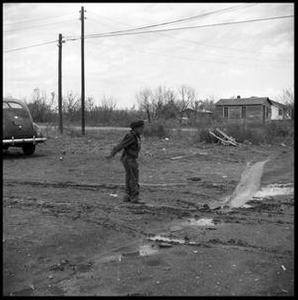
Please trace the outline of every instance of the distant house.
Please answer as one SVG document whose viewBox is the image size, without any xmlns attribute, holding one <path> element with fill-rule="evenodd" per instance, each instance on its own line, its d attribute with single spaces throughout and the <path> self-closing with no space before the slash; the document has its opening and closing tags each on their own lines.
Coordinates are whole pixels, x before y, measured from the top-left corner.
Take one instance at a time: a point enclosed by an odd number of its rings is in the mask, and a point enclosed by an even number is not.
<svg viewBox="0 0 298 300">
<path fill-rule="evenodd" d="M 290 118 L 290 113 L 288 109 L 285 105 L 272 100 L 270 100 L 272 105 L 271 106 L 271 120 L 281 120 Z"/>
<path fill-rule="evenodd" d="M 242 98 L 238 95 L 236 99 L 221 99 L 215 104 L 216 108 L 216 112 L 224 118 L 231 120 L 240 120 L 244 121 L 265 122 L 273 120 L 279 120 L 288 118 L 286 106 L 282 104 L 272 100 L 267 97 L 258 97 Z"/>
<path fill-rule="evenodd" d="M 212 115 L 212 112 L 204 109 L 196 110 L 190 108 L 186 108 L 182 113 L 183 118 L 186 119 L 193 119 L 205 117 L 208 117 Z"/>
</svg>

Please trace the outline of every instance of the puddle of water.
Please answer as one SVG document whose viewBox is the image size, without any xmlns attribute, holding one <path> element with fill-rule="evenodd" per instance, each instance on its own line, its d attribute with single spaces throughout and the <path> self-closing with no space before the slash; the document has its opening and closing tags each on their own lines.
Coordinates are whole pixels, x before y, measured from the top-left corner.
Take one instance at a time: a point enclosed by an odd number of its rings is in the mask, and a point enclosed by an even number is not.
<svg viewBox="0 0 298 300">
<path fill-rule="evenodd" d="M 147 244 L 145 245 L 140 246 L 138 250 L 133 252 L 129 252 L 116 255 L 110 255 L 102 258 L 98 260 L 98 262 L 103 263 L 114 262 L 116 261 L 121 262 L 124 257 L 137 256 L 147 256 L 155 254 L 159 251 L 155 248 L 150 245 Z"/>
<path fill-rule="evenodd" d="M 107 256 L 102 258 L 98 260 L 98 262 L 103 263 L 105 263 L 115 261 L 121 261 L 122 259 L 122 255 L 110 255 L 112 256 Z"/>
<path fill-rule="evenodd" d="M 264 198 L 270 196 L 282 195 L 286 195 L 293 194 L 294 192 L 294 186 L 293 188 L 292 184 L 272 184 L 265 187 L 258 191 L 257 192 L 254 196 L 255 197 L 260 198 Z"/>
<path fill-rule="evenodd" d="M 263 173 L 264 165 L 269 161 L 267 160 L 255 163 L 254 165 L 247 165 L 243 173 L 242 173 L 240 182 L 232 194 L 228 202 L 231 207 L 242 207 L 247 201 L 251 199 L 258 190 L 259 189 L 261 177 Z"/>
<path fill-rule="evenodd" d="M 241 208 L 251 208 L 252 206 L 247 204 L 245 204 L 241 206 L 243 207 Z"/>
<path fill-rule="evenodd" d="M 179 239 L 164 237 L 160 235 L 156 235 L 156 236 L 146 238 L 149 240 L 154 241 L 159 241 L 172 243 L 181 244 L 191 244 L 189 245 L 195 244 L 194 242 L 190 242 L 186 241 L 183 239 Z"/>
<path fill-rule="evenodd" d="M 153 247 L 151 246 L 153 245 L 142 245 L 139 249 L 139 255 L 142 256 L 146 256 L 155 254 L 159 251 Z"/>
<path fill-rule="evenodd" d="M 160 235 L 155 235 L 157 236 L 149 237 L 148 236 L 148 240 L 157 241 L 169 242 L 173 242 L 181 244 L 184 244 L 185 242 L 185 240 L 183 239 L 176 239 L 172 238 L 164 237 Z"/>
<path fill-rule="evenodd" d="M 213 221 L 213 219 L 212 219 L 203 218 L 198 220 L 192 219 L 188 220 L 190 221 L 184 222 L 184 225 L 197 226 L 213 226 L 215 225 Z"/>
</svg>

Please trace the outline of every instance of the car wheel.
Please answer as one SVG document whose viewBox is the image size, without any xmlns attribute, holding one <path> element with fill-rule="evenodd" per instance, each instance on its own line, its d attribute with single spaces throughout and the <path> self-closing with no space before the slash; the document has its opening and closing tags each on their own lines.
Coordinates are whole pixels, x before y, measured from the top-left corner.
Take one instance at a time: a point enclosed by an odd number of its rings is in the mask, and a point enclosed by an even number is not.
<svg viewBox="0 0 298 300">
<path fill-rule="evenodd" d="M 27 145 L 23 145 L 22 148 L 23 151 L 25 155 L 32 155 L 35 151 L 35 145 L 31 144 L 25 144 Z"/>
</svg>

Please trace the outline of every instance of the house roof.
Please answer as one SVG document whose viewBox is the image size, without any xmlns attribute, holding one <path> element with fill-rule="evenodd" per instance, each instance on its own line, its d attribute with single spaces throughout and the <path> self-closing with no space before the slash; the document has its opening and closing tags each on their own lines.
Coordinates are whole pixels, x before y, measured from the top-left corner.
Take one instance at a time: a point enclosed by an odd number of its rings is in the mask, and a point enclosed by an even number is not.
<svg viewBox="0 0 298 300">
<path fill-rule="evenodd" d="M 203 113 L 212 114 L 212 112 L 208 110 L 202 109 L 198 110 L 197 109 L 197 113 Z M 182 111 L 184 112 L 195 112 L 195 110 L 191 108 L 186 108 L 186 109 Z"/>
<path fill-rule="evenodd" d="M 244 98 L 228 99 L 221 99 L 215 104 L 216 106 L 227 105 L 261 105 L 269 102 L 270 104 L 271 100 L 267 97 L 252 97 L 248 98 Z"/>
<path fill-rule="evenodd" d="M 269 101 L 273 104 L 271 105 L 278 106 L 284 108 L 286 108 L 286 105 L 272 100 Z"/>
</svg>

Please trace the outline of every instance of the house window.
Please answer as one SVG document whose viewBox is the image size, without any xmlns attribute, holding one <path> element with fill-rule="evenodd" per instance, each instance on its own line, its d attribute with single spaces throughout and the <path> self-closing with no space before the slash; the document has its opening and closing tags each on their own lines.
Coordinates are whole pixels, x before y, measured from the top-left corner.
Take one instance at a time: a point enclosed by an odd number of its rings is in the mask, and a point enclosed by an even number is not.
<svg viewBox="0 0 298 300">
<path fill-rule="evenodd" d="M 223 112 L 223 114 L 224 118 L 228 118 L 228 107 L 224 107 Z"/>
<path fill-rule="evenodd" d="M 270 108 L 266 107 L 266 119 L 269 119 L 269 109 Z"/>
<path fill-rule="evenodd" d="M 279 111 L 278 115 L 281 116 L 283 115 L 283 109 L 279 109 Z"/>
<path fill-rule="evenodd" d="M 244 119 L 246 118 L 246 107 L 244 106 L 242 107 L 241 108 L 241 118 Z"/>
</svg>

